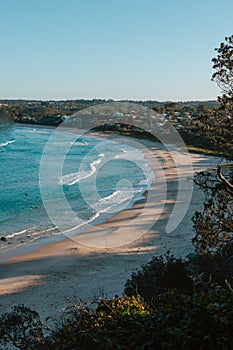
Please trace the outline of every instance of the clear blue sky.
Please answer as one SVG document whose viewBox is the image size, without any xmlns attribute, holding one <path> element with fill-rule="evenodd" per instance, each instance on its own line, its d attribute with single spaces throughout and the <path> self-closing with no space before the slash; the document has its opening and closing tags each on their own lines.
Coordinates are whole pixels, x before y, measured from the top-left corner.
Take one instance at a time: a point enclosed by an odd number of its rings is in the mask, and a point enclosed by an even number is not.
<svg viewBox="0 0 233 350">
<path fill-rule="evenodd" d="M 212 70 L 211 58 L 215 56 L 215 49 L 225 37 L 233 34 L 233 0 L 79 0 L 0 0 L 0 49 L 0 98 L 50 99 L 107 98 L 117 99 L 188 100 L 198 100 L 215 99 L 220 92 L 216 84 L 210 81 Z"/>
</svg>

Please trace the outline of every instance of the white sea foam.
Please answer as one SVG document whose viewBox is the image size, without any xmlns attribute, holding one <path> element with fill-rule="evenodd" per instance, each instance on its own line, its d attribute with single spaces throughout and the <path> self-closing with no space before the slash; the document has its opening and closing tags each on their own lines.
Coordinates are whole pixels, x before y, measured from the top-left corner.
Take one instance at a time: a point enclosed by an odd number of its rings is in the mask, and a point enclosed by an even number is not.
<svg viewBox="0 0 233 350">
<path fill-rule="evenodd" d="M 120 190 L 118 189 L 110 195 L 106 197 L 101 198 L 94 206 L 94 209 L 99 212 L 102 213 L 109 211 L 111 212 L 113 208 L 119 207 L 120 206 L 124 203 L 126 202 L 130 203 L 133 199 L 134 200 L 138 199 L 138 196 L 143 194 L 146 188 L 147 183 L 145 180 L 145 183 L 131 188 L 125 187 L 121 188 Z"/>
<path fill-rule="evenodd" d="M 85 141 L 84 140 L 78 141 L 69 141 L 64 140 L 60 141 L 55 141 L 54 140 L 53 145 L 59 145 L 66 146 L 64 145 L 77 146 L 88 146 L 89 144 Z"/>
<path fill-rule="evenodd" d="M 76 234 L 76 230 L 80 229 L 84 226 L 91 223 L 92 222 L 98 218 L 99 218 L 100 214 L 100 212 L 96 212 L 95 214 L 85 221 L 81 221 L 83 222 L 77 226 L 74 227 L 65 231 L 66 232 L 62 232 L 65 234 L 69 234 L 69 233 L 74 231 L 74 229 Z"/>
<path fill-rule="evenodd" d="M 142 179 L 139 183 L 139 185 L 147 186 L 148 184 L 148 180 L 146 179 Z"/>
<path fill-rule="evenodd" d="M 30 238 L 32 236 L 40 236 L 38 237 L 44 236 L 49 233 L 51 234 L 52 232 L 57 230 L 57 226 L 54 226 L 54 227 L 46 229 L 39 230 L 34 227 L 27 228 L 20 231 L 15 232 L 7 235 L 6 236 L 7 239 L 17 238 L 24 237 Z"/>
<path fill-rule="evenodd" d="M 101 164 L 107 164 L 108 161 L 113 159 L 117 151 L 119 153 L 115 158 L 132 161 L 144 172 L 146 179 L 136 182 L 133 171 L 129 175 L 131 184 L 124 184 L 115 188 L 111 180 L 111 175 L 114 171 L 114 167 L 116 167 L 116 172 L 120 170 L 120 175 L 125 176 L 127 183 L 127 166 L 125 169 L 116 163 L 110 164 L 110 169 L 109 178 L 105 166 L 99 175 L 100 181 L 105 181 L 107 183 L 100 182 L 100 191 L 104 190 L 111 191 L 110 194 L 102 198 L 98 197 L 90 208 L 77 207 L 77 215 L 82 212 L 83 216 L 89 218 L 83 220 L 77 228 L 90 224 L 97 219 L 105 220 L 105 218 L 131 206 L 134 202 L 140 198 L 143 192 L 147 189 L 147 185 L 150 179 L 147 175 L 147 160 L 144 159 L 142 152 L 132 147 L 124 147 L 112 141 L 113 145 L 105 148 L 96 147 L 97 155 L 94 155 L 95 159 L 92 158 L 91 164 L 84 163 L 86 157 L 81 152 L 77 152 L 77 164 L 85 164 L 89 167 L 80 168 L 77 172 L 75 170 L 60 177 L 59 184 L 70 186 L 96 174 L 99 170 Z M 51 227 L 51 223 L 47 222 L 46 218 L 40 221 L 36 216 L 41 214 L 38 208 L 38 213 L 33 210 L 28 215 L 30 221 L 26 221 L 23 215 L 19 226 L 15 225 L 2 231 L 12 241 L 8 242 L 2 242 L 2 247 L 7 250 L 11 249 L 16 245 L 37 240 L 41 237 L 52 237 L 59 236 L 60 232 L 57 226 Z M 31 132 L 31 135 L 27 134 L 27 139 L 32 140 L 36 137 L 42 142 L 47 141 L 45 136 L 40 138 L 40 134 L 51 134 L 50 130 L 43 130 L 39 129 L 35 130 L 29 128 L 19 129 L 17 126 L 17 141 L 16 146 L 19 145 L 19 152 L 25 145 L 25 133 Z M 66 138 L 66 133 L 62 133 L 62 138 L 56 143 L 62 145 L 67 144 L 79 147 L 87 145 L 81 138 L 74 142 L 70 142 L 70 138 Z M 87 195 L 91 197 L 90 203 L 94 196 L 93 196 L 90 188 L 88 187 Z M 68 167 L 75 158 L 68 156 Z M 29 224 L 34 226 L 19 230 Z M 88 139 L 90 149 L 92 145 L 92 141 Z M 58 211 L 55 215 L 59 215 L 60 208 L 58 204 Z M 31 162 L 34 158 L 33 151 L 31 155 Z M 85 191 L 87 184 L 83 182 Z M 36 145 L 32 150 L 38 150 Z M 74 202 L 73 196 L 70 204 Z M 18 232 L 11 233 L 13 230 L 17 231 L 18 228 Z M 137 168 L 134 174 L 137 175 Z M 34 217 L 37 219 L 34 224 Z M 68 196 L 72 191 L 68 191 Z M 27 148 L 27 152 L 31 151 L 31 147 L 29 151 Z M 106 175 L 109 180 L 106 181 Z M 102 174 L 105 176 L 101 179 Z M 18 219 L 21 220 L 20 214 Z M 32 134 L 36 131 L 36 135 Z M 76 198 L 75 207 L 77 202 Z M 76 228 L 69 230 L 72 231 Z"/>
<path fill-rule="evenodd" d="M 59 185 L 66 185 L 70 186 L 75 184 L 81 181 L 82 180 L 86 179 L 93 175 L 96 172 L 97 168 L 96 166 L 101 163 L 101 159 L 97 159 L 90 164 L 90 170 L 88 171 L 84 171 L 73 173 L 68 174 L 61 177 L 60 177 L 59 181 Z"/>
<path fill-rule="evenodd" d="M 5 142 L 0 143 L 0 147 L 5 147 L 9 145 L 10 144 L 14 143 L 16 141 L 14 140 L 10 140 Z"/>
<path fill-rule="evenodd" d="M 89 145 L 88 142 L 87 142 L 83 140 L 79 141 L 70 142 L 70 144 L 73 146 L 88 146 Z"/>
<path fill-rule="evenodd" d="M 137 200 L 141 198 L 141 196 L 146 189 L 142 186 L 141 188 L 130 190 L 127 188 L 116 191 L 110 195 L 102 198 L 94 205 L 91 207 L 97 212 L 87 220 L 76 226 L 71 229 L 65 231 L 64 233 L 67 234 L 72 233 L 72 232 L 76 234 L 78 230 L 82 229 L 85 225 L 89 224 L 89 225 L 104 214 L 112 215 L 111 216 L 119 211 L 127 208 L 129 204 L 133 204 Z"/>
<path fill-rule="evenodd" d="M 134 191 L 130 191 L 125 189 L 126 190 L 117 190 L 112 194 L 106 197 L 102 198 L 98 201 L 94 207 L 95 210 L 101 213 L 107 212 L 109 211 L 110 212 L 117 206 L 118 206 L 127 201 L 131 201 L 134 196 Z"/>
<path fill-rule="evenodd" d="M 143 153 L 141 152 L 137 149 L 128 148 L 127 150 L 121 149 L 121 153 L 116 155 L 115 158 L 116 159 L 125 159 L 130 161 L 134 161 L 136 163 L 145 163 L 147 162 L 144 157 Z"/>
<path fill-rule="evenodd" d="M 143 180 L 138 183 L 136 187 L 128 188 L 130 187 L 123 187 L 120 189 L 118 189 L 110 195 L 99 199 L 96 204 L 92 204 L 92 208 L 97 212 L 86 220 L 82 221 L 79 225 L 65 231 L 64 234 L 75 234 L 86 225 L 90 224 L 89 225 L 104 214 L 113 215 L 119 211 L 127 208 L 131 205 L 138 200 L 142 198 L 142 195 L 145 191 L 147 187 L 146 185 L 148 184 L 147 180 Z"/>
<path fill-rule="evenodd" d="M 23 234 L 27 232 L 29 230 L 25 229 L 8 235 L 7 234 L 7 238 L 12 238 Z"/>
<path fill-rule="evenodd" d="M 19 128 L 18 126 L 16 130 L 15 128 L 15 133 L 21 133 L 23 131 L 25 133 L 35 133 L 49 135 L 53 132 L 53 129 L 50 130 L 50 129 L 35 128 L 19 126 Z"/>
</svg>

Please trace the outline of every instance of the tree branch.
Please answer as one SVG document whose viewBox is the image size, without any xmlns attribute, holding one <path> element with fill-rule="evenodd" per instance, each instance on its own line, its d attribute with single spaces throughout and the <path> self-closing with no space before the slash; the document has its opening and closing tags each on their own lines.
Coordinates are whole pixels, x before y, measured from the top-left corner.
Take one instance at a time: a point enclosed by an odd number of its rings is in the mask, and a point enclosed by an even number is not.
<svg viewBox="0 0 233 350">
<path fill-rule="evenodd" d="M 230 183 L 225 177 L 221 171 L 221 167 L 219 166 L 217 169 L 217 173 L 221 181 L 224 183 L 226 191 L 230 194 L 233 195 L 233 184 Z"/>
</svg>

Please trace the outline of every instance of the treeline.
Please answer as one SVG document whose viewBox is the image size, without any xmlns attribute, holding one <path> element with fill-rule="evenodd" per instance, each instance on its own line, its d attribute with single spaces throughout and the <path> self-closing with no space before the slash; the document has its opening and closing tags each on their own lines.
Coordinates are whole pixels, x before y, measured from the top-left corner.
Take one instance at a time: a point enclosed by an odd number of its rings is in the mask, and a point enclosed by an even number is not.
<svg viewBox="0 0 233 350">
<path fill-rule="evenodd" d="M 233 119 L 231 114 L 227 113 L 221 108 L 219 103 L 214 101 L 166 102 L 152 101 L 126 101 L 137 103 L 154 110 L 158 115 L 172 123 L 179 132 L 187 145 L 199 147 L 212 150 L 219 154 L 233 154 L 233 148 L 232 133 Z M 54 101 L 0 100 L 0 117 L 6 114 L 10 115 L 16 122 L 33 124 L 57 126 L 61 124 L 65 116 L 69 116 L 83 109 L 91 106 L 108 102 L 115 102 L 112 100 L 99 100 L 101 99 L 87 100 L 82 99 L 78 100 Z M 128 134 L 137 134 L 141 137 L 141 133 L 135 130 L 126 122 L 122 128 L 118 125 L 117 127 L 113 126 L 113 131 Z M 110 125 L 106 127 L 110 132 Z"/>
<path fill-rule="evenodd" d="M 71 115 L 85 108 L 98 104 L 110 102 L 115 102 L 112 100 L 105 100 L 97 99 L 89 100 L 79 99 L 81 100 L 51 101 L 21 100 L 0 100 L 0 109 L 7 111 L 13 116 L 16 122 L 29 123 L 34 124 L 57 125 L 62 122 L 61 117 L 65 115 Z M 140 104 L 152 109 L 156 112 L 163 115 L 170 116 L 174 118 L 178 116 L 187 116 L 187 114 L 196 117 L 208 114 L 208 115 L 212 115 L 215 109 L 220 105 L 215 101 L 201 101 L 179 102 L 140 101 L 133 101 L 127 100 L 121 102 L 131 102 Z"/>
</svg>

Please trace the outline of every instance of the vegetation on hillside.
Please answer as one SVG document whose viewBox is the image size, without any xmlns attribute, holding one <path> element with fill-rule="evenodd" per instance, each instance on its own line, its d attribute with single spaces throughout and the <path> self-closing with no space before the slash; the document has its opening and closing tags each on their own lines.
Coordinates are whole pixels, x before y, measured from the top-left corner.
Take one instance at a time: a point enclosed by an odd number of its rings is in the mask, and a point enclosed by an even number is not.
<svg viewBox="0 0 233 350">
<path fill-rule="evenodd" d="M 57 350 L 90 349 L 96 350 L 103 349 L 120 349 L 124 350 L 155 349 L 232 349 L 233 345 L 233 287 L 233 251 L 232 246 L 224 251 L 218 251 L 214 257 L 194 255 L 186 261 L 176 259 L 168 254 L 166 258 L 157 257 L 137 271 L 133 273 L 131 279 L 126 282 L 124 297 L 117 296 L 109 300 L 102 299 L 98 303 L 84 304 L 79 300 L 65 309 L 63 318 L 57 321 L 57 325 L 52 327 L 42 323 L 37 313 L 22 305 L 14 307 L 11 312 L 4 314 L 0 319 L 0 342 L 4 350 L 11 343 L 18 349 L 26 350 L 45 349 Z"/>
</svg>

